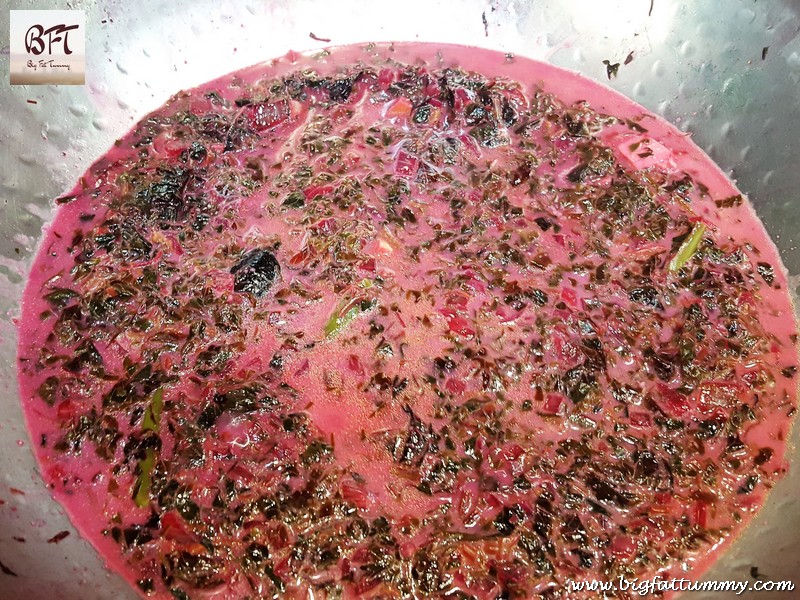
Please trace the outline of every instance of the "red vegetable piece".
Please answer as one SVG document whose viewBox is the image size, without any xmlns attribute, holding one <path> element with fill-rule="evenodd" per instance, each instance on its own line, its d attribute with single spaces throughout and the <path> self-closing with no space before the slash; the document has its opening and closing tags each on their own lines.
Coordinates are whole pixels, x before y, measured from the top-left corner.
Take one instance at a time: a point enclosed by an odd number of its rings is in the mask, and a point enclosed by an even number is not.
<svg viewBox="0 0 800 600">
<path fill-rule="evenodd" d="M 394 101 L 387 107 L 386 116 L 391 119 L 394 118 L 401 118 L 408 117 L 411 113 L 413 106 L 411 102 L 406 97 L 401 97 Z"/>
<path fill-rule="evenodd" d="M 703 500 L 696 500 L 692 507 L 691 519 L 694 524 L 702 528 L 706 528 L 708 523 L 708 517 L 709 503 Z"/>
<path fill-rule="evenodd" d="M 304 247 L 297 253 L 292 256 L 288 261 L 290 266 L 296 266 L 304 264 L 310 259 L 313 254 L 313 252 L 310 247 Z"/>
<path fill-rule="evenodd" d="M 512 462 L 516 460 L 520 457 L 525 453 L 524 449 L 518 444 L 511 444 L 504 447 L 502 451 L 503 456 L 507 461 Z"/>
<path fill-rule="evenodd" d="M 385 90 L 394 80 L 394 75 L 393 70 L 386 68 L 380 70 L 378 77 L 377 83 L 380 89 Z"/>
<path fill-rule="evenodd" d="M 333 190 L 333 186 L 327 185 L 318 185 L 306 188 L 303 192 L 306 200 L 310 200 L 316 197 L 321 196 L 326 196 L 330 194 Z"/>
<path fill-rule="evenodd" d="M 64 421 L 70 419 L 74 416 L 76 412 L 76 408 L 74 404 L 68 399 L 61 402 L 58 406 L 57 411 L 57 415 L 60 420 Z"/>
<path fill-rule="evenodd" d="M 690 410 L 691 406 L 688 398 L 684 395 L 660 382 L 657 385 L 660 398 L 657 400 L 662 409 L 671 416 L 678 417 L 685 415 Z"/>
<path fill-rule="evenodd" d="M 466 134 L 463 134 L 457 137 L 462 142 L 462 147 L 467 155 L 473 158 L 478 158 L 481 154 L 480 149 L 477 143 L 473 137 Z"/>
<path fill-rule="evenodd" d="M 312 227 L 313 230 L 321 234 L 325 235 L 329 235 L 335 232 L 338 228 L 335 218 L 327 218 L 319 221 L 315 223 Z"/>
<path fill-rule="evenodd" d="M 631 558 L 635 553 L 637 548 L 636 543 L 631 537 L 624 535 L 618 535 L 613 540 L 610 546 L 611 553 L 615 558 L 626 559 Z"/>
<path fill-rule="evenodd" d="M 698 385 L 693 395 L 694 400 L 700 412 L 704 414 L 709 414 L 715 411 L 716 407 L 728 408 L 738 404 L 744 388 L 742 385 L 736 382 L 722 381 L 705 381 Z"/>
<path fill-rule="evenodd" d="M 287 100 L 283 99 L 273 102 L 262 102 L 250 104 L 245 107 L 244 112 L 251 128 L 260 132 L 278 126 L 288 119 L 291 113 L 290 106 Z"/>
<path fill-rule="evenodd" d="M 560 298 L 568 305 L 574 308 L 578 308 L 578 299 L 577 294 L 573 288 L 569 287 L 565 287 L 561 289 Z"/>
<path fill-rule="evenodd" d="M 673 495 L 669 492 L 657 492 L 654 496 L 654 503 L 660 506 L 666 506 L 672 503 Z"/>
<path fill-rule="evenodd" d="M 451 309 L 443 309 L 439 311 L 446 319 L 450 330 L 464 337 L 470 337 L 475 335 L 475 330 L 470 325 L 469 321 L 465 318 L 457 314 Z"/>
<path fill-rule="evenodd" d="M 454 394 L 459 394 L 465 391 L 466 385 L 463 380 L 454 378 L 449 378 L 445 384 L 445 389 L 450 392 Z"/>
<path fill-rule="evenodd" d="M 456 88 L 453 92 L 453 106 L 455 111 L 459 113 L 463 111 L 463 109 L 473 101 L 473 99 L 470 94 L 466 89 L 462 88 Z"/>
<path fill-rule="evenodd" d="M 560 364 L 570 366 L 574 365 L 579 355 L 579 349 L 574 343 L 567 338 L 567 334 L 563 331 L 559 330 L 554 330 L 552 335 L 553 349 L 557 359 Z"/>
<path fill-rule="evenodd" d="M 355 484 L 356 483 L 344 482 L 341 487 L 343 499 L 363 510 L 368 509 L 368 494 L 363 488 Z"/>
<path fill-rule="evenodd" d="M 555 393 L 548 393 L 545 398 L 542 408 L 542 412 L 555 415 L 558 414 L 562 406 L 565 402 L 565 398 L 561 394 Z"/>
<path fill-rule="evenodd" d="M 348 358 L 347 365 L 349 370 L 356 374 L 360 376 L 364 376 L 364 369 L 357 355 L 351 354 Z"/>
<path fill-rule="evenodd" d="M 308 371 L 310 366 L 310 362 L 308 359 L 304 359 L 296 371 L 295 370 L 294 376 L 297 377 L 303 375 Z"/>
<path fill-rule="evenodd" d="M 629 410 L 629 421 L 631 426 L 639 428 L 646 428 L 652 426 L 652 417 L 650 413 L 646 411 L 642 410 Z"/>
<path fill-rule="evenodd" d="M 400 149 L 396 157 L 394 170 L 396 174 L 409 179 L 415 177 L 419 166 L 419 160 L 415 157 Z"/>
<path fill-rule="evenodd" d="M 521 565 L 510 562 L 503 562 L 495 564 L 495 569 L 497 576 L 499 582 L 505 585 L 517 585 L 524 581 L 528 575 L 526 569 Z"/>
<path fill-rule="evenodd" d="M 449 296 L 448 297 L 446 303 L 448 306 L 460 309 L 465 309 L 469 300 L 469 295 L 464 292 L 456 291 Z"/>
</svg>

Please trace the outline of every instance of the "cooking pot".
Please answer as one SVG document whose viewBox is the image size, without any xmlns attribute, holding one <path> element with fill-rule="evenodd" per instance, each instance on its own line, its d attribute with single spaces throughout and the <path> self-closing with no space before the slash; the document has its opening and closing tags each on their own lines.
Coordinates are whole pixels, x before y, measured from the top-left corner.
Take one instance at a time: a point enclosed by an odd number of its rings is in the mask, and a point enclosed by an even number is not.
<svg viewBox="0 0 800 600">
<path fill-rule="evenodd" d="M 46 223 L 55 215 L 52 199 L 70 188 L 90 164 L 145 114 L 161 105 L 170 95 L 239 68 L 284 54 L 288 49 L 305 50 L 358 42 L 396 40 L 444 42 L 486 47 L 547 61 L 604 82 L 669 120 L 695 139 L 750 198 L 782 254 L 794 294 L 800 281 L 800 201 L 795 196 L 800 186 L 800 169 L 795 164 L 800 133 L 800 1 L 708 0 L 449 0 L 405 0 L 401 3 L 317 0 L 226 2 L 215 0 L 174 0 L 138 2 L 76 0 L 66 6 L 86 12 L 86 84 L 82 86 L 10 86 L 6 78 L 0 89 L 0 387 L 0 598 L 87 600 L 138 597 L 117 575 L 108 572 L 92 547 L 79 536 L 40 480 L 20 409 L 16 381 L 16 332 L 14 323 L 26 277 Z M 789 454 L 794 466 L 772 492 L 764 509 L 705 579 L 744 581 L 757 575 L 770 580 L 796 580 L 797 591 L 775 594 L 782 598 L 800 598 L 800 459 L 795 443 Z M 0 12 L 0 63 L 8 73 L 9 11 Z M 12 8 L 66 8 L 44 0 L 19 1 Z M 730 597 L 730 593 L 693 595 L 706 600 Z"/>
</svg>

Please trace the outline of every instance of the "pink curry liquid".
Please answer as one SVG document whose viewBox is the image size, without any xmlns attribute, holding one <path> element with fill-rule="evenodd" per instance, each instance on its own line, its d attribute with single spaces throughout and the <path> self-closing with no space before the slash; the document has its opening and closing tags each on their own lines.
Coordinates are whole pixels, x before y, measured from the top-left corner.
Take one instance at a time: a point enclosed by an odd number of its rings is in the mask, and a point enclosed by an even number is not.
<svg viewBox="0 0 800 600">
<path fill-rule="evenodd" d="M 567 580 L 651 576 L 698 577 L 744 527 L 785 468 L 785 443 L 796 404 L 796 328 L 781 259 L 747 201 L 686 135 L 610 90 L 552 66 L 472 48 L 399 44 L 342 48 L 320 56 L 288 55 L 181 93 L 139 123 L 83 176 L 46 232 L 25 293 L 19 345 L 21 395 L 44 480 L 106 562 L 146 595 L 162 598 L 379 597 L 571 598 Z"/>
</svg>

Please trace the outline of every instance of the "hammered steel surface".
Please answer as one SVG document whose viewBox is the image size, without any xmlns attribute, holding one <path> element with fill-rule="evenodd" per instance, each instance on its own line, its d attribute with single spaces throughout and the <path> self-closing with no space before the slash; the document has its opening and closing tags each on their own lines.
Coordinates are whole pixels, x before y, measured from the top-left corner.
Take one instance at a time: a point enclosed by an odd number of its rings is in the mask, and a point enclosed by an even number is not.
<svg viewBox="0 0 800 600">
<path fill-rule="evenodd" d="M 749 196 L 780 250 L 796 287 L 800 281 L 800 203 L 794 196 L 800 188 L 800 170 L 795 163 L 800 145 L 800 0 L 709 0 L 496 0 L 406 0 L 401 3 L 321 0 L 225 2 L 214 0 L 180 0 L 138 3 L 109 0 L 57 2 L 17 0 L 11 8 L 73 8 L 87 11 L 86 86 L 10 86 L 8 82 L 8 10 L 0 11 L 0 149 L 0 490 L 0 598 L 87 600 L 136 598 L 117 575 L 108 573 L 89 544 L 80 539 L 39 479 L 18 403 L 15 368 L 15 319 L 26 275 L 45 224 L 53 217 L 53 198 L 70 188 L 88 166 L 145 114 L 161 105 L 171 94 L 239 68 L 296 50 L 319 49 L 329 44 L 310 37 L 329 38 L 332 44 L 392 40 L 449 42 L 482 46 L 551 62 L 606 83 L 663 116 L 691 135 Z M 753 566 L 765 580 L 793 579 L 800 586 L 800 463 L 795 446 L 793 471 L 773 491 L 764 511 L 706 579 L 750 580 Z M 605 60 L 620 64 L 617 77 L 607 81 Z M 730 594 L 692 594 L 697 600 L 726 599 Z M 800 589 L 773 596 L 800 599 Z M 51 538 L 64 530 L 72 534 L 57 543 Z M 765 598 L 763 594 L 744 595 L 740 598 Z"/>
</svg>

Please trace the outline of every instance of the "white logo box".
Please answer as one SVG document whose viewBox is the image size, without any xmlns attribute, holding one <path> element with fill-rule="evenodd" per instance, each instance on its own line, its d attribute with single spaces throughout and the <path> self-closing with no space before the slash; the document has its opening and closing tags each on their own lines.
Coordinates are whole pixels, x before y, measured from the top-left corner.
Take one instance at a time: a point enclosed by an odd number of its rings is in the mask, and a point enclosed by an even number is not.
<svg viewBox="0 0 800 600">
<path fill-rule="evenodd" d="M 83 10 L 10 10 L 10 84 L 15 85 L 35 85 L 46 84 L 83 85 L 85 81 L 85 14 Z"/>
</svg>

